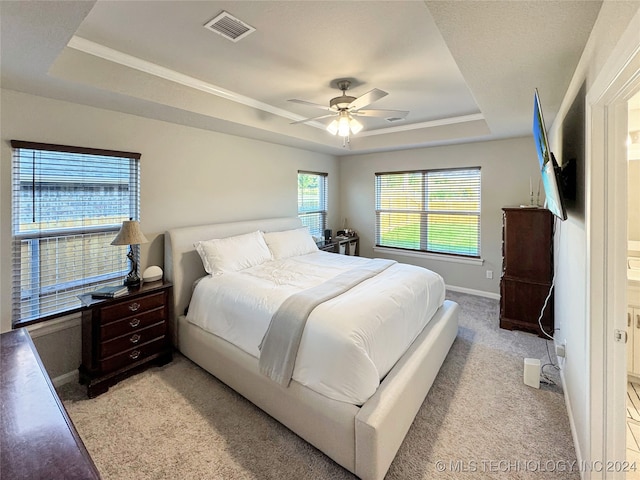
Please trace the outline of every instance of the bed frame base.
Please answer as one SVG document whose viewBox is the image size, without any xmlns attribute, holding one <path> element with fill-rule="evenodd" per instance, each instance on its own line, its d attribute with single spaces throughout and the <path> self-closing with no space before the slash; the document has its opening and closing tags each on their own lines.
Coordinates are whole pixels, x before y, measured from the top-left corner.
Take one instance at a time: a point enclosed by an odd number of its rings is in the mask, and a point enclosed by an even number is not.
<svg viewBox="0 0 640 480">
<path fill-rule="evenodd" d="M 286 389 L 258 372 L 258 360 L 224 340 L 210 334 L 180 318 L 179 349 L 183 354 L 348 470 L 364 480 L 382 480 L 385 475 L 428 392 L 457 334 L 458 304 L 446 301 L 405 354 L 384 379 L 376 393 L 361 407 L 325 397 L 294 381 Z"/>
</svg>

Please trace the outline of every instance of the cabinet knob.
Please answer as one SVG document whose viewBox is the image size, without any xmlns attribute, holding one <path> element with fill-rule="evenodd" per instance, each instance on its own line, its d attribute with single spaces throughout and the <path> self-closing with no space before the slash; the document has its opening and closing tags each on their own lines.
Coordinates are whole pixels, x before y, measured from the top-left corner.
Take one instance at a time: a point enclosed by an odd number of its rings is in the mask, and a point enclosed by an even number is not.
<svg viewBox="0 0 640 480">
<path fill-rule="evenodd" d="M 137 311 L 140 307 L 140 304 L 136 302 L 134 302 L 128 306 L 129 310 L 133 312 Z"/>
<path fill-rule="evenodd" d="M 129 355 L 129 356 L 132 360 L 136 360 L 141 354 L 142 353 L 138 350 L 133 350 Z"/>
<path fill-rule="evenodd" d="M 140 323 L 140 319 L 136 318 L 133 318 L 129 323 L 132 328 L 133 328 L 137 327 Z"/>
<path fill-rule="evenodd" d="M 134 344 L 139 342 L 141 338 L 142 337 L 138 334 L 133 334 L 130 338 L 130 342 Z"/>
</svg>

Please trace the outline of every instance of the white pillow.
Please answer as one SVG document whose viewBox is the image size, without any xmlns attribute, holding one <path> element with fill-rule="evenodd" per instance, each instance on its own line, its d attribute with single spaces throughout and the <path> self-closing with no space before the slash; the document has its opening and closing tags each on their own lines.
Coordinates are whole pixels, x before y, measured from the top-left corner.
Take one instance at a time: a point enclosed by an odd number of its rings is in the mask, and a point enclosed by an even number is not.
<svg viewBox="0 0 640 480">
<path fill-rule="evenodd" d="M 269 248 L 274 259 L 282 259 L 294 256 L 307 254 L 317 251 L 318 247 L 306 227 L 296 229 L 277 232 L 270 232 L 264 233 L 264 238 Z"/>
<path fill-rule="evenodd" d="M 271 254 L 261 231 L 254 232 L 220 239 L 215 239 L 196 242 L 194 245 L 202 260 L 206 272 L 213 275 L 219 275 L 226 272 L 232 272 L 242 270 L 262 263 L 271 259 Z"/>
</svg>

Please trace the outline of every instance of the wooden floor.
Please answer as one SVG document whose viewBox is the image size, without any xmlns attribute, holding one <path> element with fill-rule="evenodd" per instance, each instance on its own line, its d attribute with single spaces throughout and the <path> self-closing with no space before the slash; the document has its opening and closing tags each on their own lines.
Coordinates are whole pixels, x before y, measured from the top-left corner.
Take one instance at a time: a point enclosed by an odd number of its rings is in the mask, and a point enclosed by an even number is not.
<svg viewBox="0 0 640 480">
<path fill-rule="evenodd" d="M 640 480 L 640 384 L 629 382 L 627 384 L 627 433 L 626 438 L 627 456 L 626 460 L 630 463 L 636 462 L 637 471 L 628 471 L 626 479 Z"/>
</svg>

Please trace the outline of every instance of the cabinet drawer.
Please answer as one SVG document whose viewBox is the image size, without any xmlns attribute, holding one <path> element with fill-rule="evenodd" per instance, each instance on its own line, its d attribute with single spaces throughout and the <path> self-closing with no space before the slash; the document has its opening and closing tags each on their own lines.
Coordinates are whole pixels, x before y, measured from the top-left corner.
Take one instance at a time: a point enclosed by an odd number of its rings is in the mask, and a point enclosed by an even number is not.
<svg viewBox="0 0 640 480">
<path fill-rule="evenodd" d="M 129 316 L 162 306 L 164 305 L 164 293 L 160 292 L 155 294 L 136 298 L 113 305 L 107 306 L 100 309 L 101 324 L 108 323 Z"/>
<path fill-rule="evenodd" d="M 161 307 L 136 315 L 129 316 L 120 320 L 106 324 L 103 320 L 100 329 L 100 337 L 101 341 L 109 340 L 135 331 L 149 326 L 161 321 L 165 321 L 165 307 Z"/>
<path fill-rule="evenodd" d="M 166 322 L 161 322 L 146 328 L 138 329 L 135 332 L 124 335 L 102 343 L 100 347 L 101 353 L 100 358 L 105 358 L 128 350 L 135 346 L 144 344 L 166 334 Z"/>
<path fill-rule="evenodd" d="M 164 336 L 145 344 L 139 345 L 116 355 L 106 358 L 100 362 L 100 367 L 103 373 L 111 372 L 141 360 L 162 350 L 166 343 L 165 337 Z"/>
</svg>

